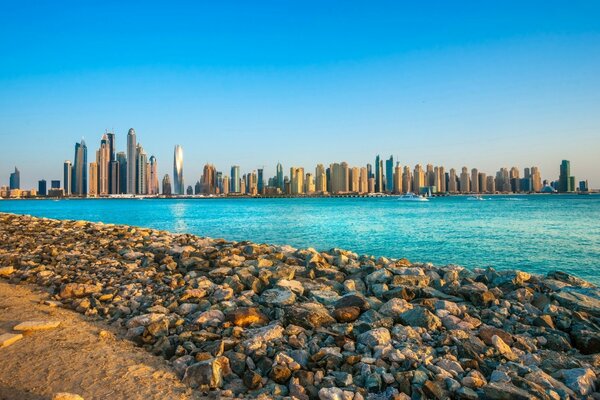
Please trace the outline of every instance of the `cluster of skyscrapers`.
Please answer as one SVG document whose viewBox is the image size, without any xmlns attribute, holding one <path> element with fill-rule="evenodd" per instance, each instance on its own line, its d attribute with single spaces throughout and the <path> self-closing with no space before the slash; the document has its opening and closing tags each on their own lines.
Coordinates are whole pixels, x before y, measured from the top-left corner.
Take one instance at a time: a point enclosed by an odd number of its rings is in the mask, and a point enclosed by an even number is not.
<svg viewBox="0 0 600 400">
<path fill-rule="evenodd" d="M 59 181 L 52 181 L 49 190 L 45 180 L 39 181 L 37 194 L 34 190 L 27 192 L 43 196 L 104 197 L 114 195 L 160 195 L 170 196 L 193 195 L 271 195 L 323 195 L 366 194 L 383 193 L 387 194 L 420 193 L 445 194 L 468 193 L 512 193 L 588 191 L 587 181 L 580 182 L 579 187 L 575 188 L 575 177 L 570 175 L 570 163 L 566 159 L 561 162 L 559 180 L 550 183 L 543 181 L 538 167 L 524 168 L 523 173 L 516 167 L 502 168 L 491 176 L 474 168 L 462 167 L 460 171 L 430 164 L 411 167 L 394 161 L 393 155 L 384 160 L 378 155 L 373 163 L 358 167 L 349 165 L 345 162 L 333 163 L 328 165 L 318 164 L 312 173 L 301 167 L 290 167 L 287 176 L 281 163 L 276 164 L 276 175 L 265 178 L 263 167 L 242 175 L 238 165 L 231 166 L 229 175 L 224 174 L 211 164 L 205 164 L 201 177 L 193 186 L 185 186 L 183 175 L 183 148 L 177 144 L 174 149 L 172 178 L 167 174 L 162 179 L 162 192 L 159 183 L 157 157 L 149 156 L 137 139 L 134 128 L 128 130 L 126 152 L 116 152 L 115 134 L 110 132 L 103 134 L 93 160 L 88 163 L 87 147 L 84 140 L 75 144 L 74 161 L 64 161 L 62 189 Z M 4 197 L 16 197 L 14 190 L 20 190 L 20 171 L 16 168 L 10 176 L 10 187 L 1 187 L 0 194 Z"/>
</svg>

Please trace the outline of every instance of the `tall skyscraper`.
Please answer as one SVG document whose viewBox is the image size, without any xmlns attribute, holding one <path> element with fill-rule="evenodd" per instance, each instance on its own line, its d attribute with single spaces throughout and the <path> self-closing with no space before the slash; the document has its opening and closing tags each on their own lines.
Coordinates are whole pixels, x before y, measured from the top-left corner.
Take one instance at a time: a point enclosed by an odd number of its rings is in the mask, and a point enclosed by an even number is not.
<svg viewBox="0 0 600 400">
<path fill-rule="evenodd" d="M 283 193 L 285 188 L 284 187 L 284 180 L 283 169 L 282 164 L 278 162 L 276 168 L 276 187 Z"/>
<path fill-rule="evenodd" d="M 425 172 L 420 164 L 417 164 L 414 169 L 413 176 L 413 189 L 416 194 L 420 193 L 422 187 L 426 186 L 425 179 Z"/>
<path fill-rule="evenodd" d="M 64 192 L 65 196 L 70 196 L 72 193 L 72 179 L 73 171 L 72 165 L 70 160 L 66 160 L 63 165 L 63 176 Z"/>
<path fill-rule="evenodd" d="M 202 193 L 207 194 L 216 194 L 216 169 L 214 165 L 210 164 L 205 164 L 203 169 L 203 173 L 201 179 L 202 189 Z"/>
<path fill-rule="evenodd" d="M 315 191 L 318 193 L 323 193 L 327 192 L 327 184 L 326 171 L 323 165 L 324 164 L 318 164 L 315 169 Z"/>
<path fill-rule="evenodd" d="M 43 179 L 38 181 L 38 196 L 46 196 L 47 194 L 47 184 L 46 180 Z"/>
<path fill-rule="evenodd" d="M 97 162 L 91 162 L 89 165 L 89 196 L 90 196 L 94 197 L 98 195 L 98 188 L 99 184 L 98 179 L 98 173 L 99 167 Z"/>
<path fill-rule="evenodd" d="M 570 161 L 566 160 L 562 160 L 560 167 L 560 172 L 558 186 L 558 191 L 563 193 L 570 192 L 574 191 L 575 187 L 570 184 L 575 181 L 574 176 L 571 180 L 570 169 Z"/>
<path fill-rule="evenodd" d="M 172 194 L 172 190 L 170 178 L 168 174 L 167 174 L 163 177 L 162 184 L 162 194 L 166 196 L 170 196 Z"/>
<path fill-rule="evenodd" d="M 397 194 L 402 193 L 402 168 L 399 162 L 397 162 L 396 166 L 395 166 L 393 179 L 394 183 L 393 189 L 393 193 Z"/>
<path fill-rule="evenodd" d="M 366 167 L 361 167 L 360 170 L 359 189 L 359 193 L 368 193 L 369 191 L 369 183 L 368 172 Z"/>
<path fill-rule="evenodd" d="M 82 139 L 81 143 L 76 143 L 72 179 L 72 195 L 85 196 L 87 193 L 88 181 L 87 147 L 84 140 Z"/>
<path fill-rule="evenodd" d="M 456 170 L 452 167 L 449 172 L 447 188 L 449 193 L 456 193 L 458 192 Z"/>
<path fill-rule="evenodd" d="M 152 195 L 159 194 L 159 185 L 158 170 L 158 166 L 157 161 L 155 156 L 150 156 L 150 164 L 149 169 L 150 167 L 149 180 L 149 189 L 148 193 Z"/>
<path fill-rule="evenodd" d="M 107 134 L 104 134 L 101 140 L 100 147 L 96 154 L 96 162 L 98 165 L 98 195 L 109 195 L 109 175 L 110 153 L 110 145 L 109 140 Z"/>
<path fill-rule="evenodd" d="M 538 167 L 535 166 L 531 168 L 532 189 L 535 192 L 540 192 L 542 188 L 542 183 L 541 174 Z"/>
<path fill-rule="evenodd" d="M 257 190 L 258 194 L 264 194 L 264 169 L 262 168 L 258 169 L 257 170 Z"/>
<path fill-rule="evenodd" d="M 14 172 L 10 174 L 9 182 L 9 186 L 10 190 L 19 189 L 20 189 L 20 171 L 15 166 Z"/>
<path fill-rule="evenodd" d="M 479 173 L 477 168 L 473 168 L 471 171 L 471 192 L 478 193 L 480 192 L 479 179 Z"/>
<path fill-rule="evenodd" d="M 222 193 L 225 195 L 229 194 L 230 188 L 230 180 L 229 176 L 225 176 L 223 177 L 222 188 Z"/>
<path fill-rule="evenodd" d="M 376 156 L 375 165 L 375 192 L 379 193 L 384 191 L 383 190 L 383 164 L 381 159 L 380 161 L 380 156 L 378 155 Z"/>
<path fill-rule="evenodd" d="M 460 192 L 463 193 L 469 193 L 470 191 L 470 180 L 468 171 L 467 167 L 463 167 L 460 176 Z"/>
<path fill-rule="evenodd" d="M 176 145 L 174 151 L 173 184 L 174 188 L 174 194 L 179 195 L 184 195 L 185 185 L 184 187 L 183 168 L 183 149 L 181 145 Z"/>
<path fill-rule="evenodd" d="M 394 171 L 394 161 L 393 156 L 389 156 L 391 157 L 386 161 L 385 166 L 386 166 L 385 187 L 385 191 L 388 193 L 393 193 L 395 189 L 394 188 L 394 181 L 393 177 Z"/>
<path fill-rule="evenodd" d="M 118 161 L 114 160 L 109 162 L 109 194 L 116 194 L 120 193 L 120 166 Z"/>
<path fill-rule="evenodd" d="M 231 177 L 230 188 L 231 193 L 239 193 L 241 192 L 240 179 L 240 167 L 237 165 L 235 165 L 231 167 Z"/>
<path fill-rule="evenodd" d="M 116 147 L 116 143 L 115 134 L 111 132 L 107 132 L 106 134 L 109 146 L 109 161 L 115 161 L 116 159 L 116 153 L 115 155 Z"/>
<path fill-rule="evenodd" d="M 130 128 L 128 132 L 127 139 L 127 161 L 128 159 L 127 168 L 127 194 L 135 194 L 137 189 L 136 172 L 137 148 L 136 134 L 134 129 Z"/>
<path fill-rule="evenodd" d="M 409 166 L 405 166 L 404 168 L 402 180 L 402 185 L 403 193 L 407 193 L 412 191 L 412 176 L 411 171 Z"/>
<path fill-rule="evenodd" d="M 119 170 L 119 175 L 118 192 L 116 193 L 122 194 L 126 194 L 127 192 L 128 166 L 126 153 L 122 152 L 118 152 L 116 156 L 117 161 Z"/>
<path fill-rule="evenodd" d="M 137 156 L 136 161 L 136 175 L 135 180 L 137 185 L 136 190 L 136 194 L 143 195 L 147 194 L 147 178 L 148 170 L 147 165 L 148 161 L 147 156 L 142 146 L 138 144 L 136 151 Z"/>
<path fill-rule="evenodd" d="M 290 170 L 291 192 L 291 194 L 302 194 L 304 191 L 304 168 L 300 167 L 291 167 Z"/>
</svg>

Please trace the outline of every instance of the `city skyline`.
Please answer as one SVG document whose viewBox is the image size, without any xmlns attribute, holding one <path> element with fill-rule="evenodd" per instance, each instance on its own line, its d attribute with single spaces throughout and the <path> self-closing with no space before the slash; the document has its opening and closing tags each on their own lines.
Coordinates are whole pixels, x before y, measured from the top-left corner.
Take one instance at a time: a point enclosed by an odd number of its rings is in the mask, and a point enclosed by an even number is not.
<svg viewBox="0 0 600 400">
<path fill-rule="evenodd" d="M 459 168 L 417 163 L 412 171 L 410 165 L 404 165 L 392 155 L 387 159 L 376 154 L 374 164 L 368 163 L 358 166 L 353 166 L 344 161 L 316 164 L 313 173 L 310 167 L 289 166 L 289 175 L 285 175 L 282 163 L 277 163 L 274 175 L 265 174 L 264 167 L 243 172 L 238 165 L 232 165 L 229 176 L 210 163 L 205 163 L 201 174 L 194 185 L 185 185 L 183 176 L 184 166 L 183 149 L 181 145 L 175 145 L 173 155 L 173 186 L 169 174 L 162 176 L 162 191 L 158 169 L 159 162 L 154 155 L 148 155 L 136 135 L 134 128 L 129 128 L 127 136 L 127 154 L 118 151 L 115 132 L 105 132 L 101 137 L 99 147 L 88 166 L 87 146 L 84 140 L 75 143 L 74 162 L 66 160 L 63 165 L 63 186 L 60 190 L 60 181 L 52 180 L 50 197 L 74 196 L 81 197 L 100 197 L 112 195 L 226 195 L 230 194 L 267 195 L 367 194 L 372 193 L 396 194 L 413 193 L 426 194 L 515 193 L 590 192 L 588 179 L 579 180 L 572 174 L 570 160 L 564 160 L 560 163 L 558 178 L 543 177 L 539 167 L 535 166 L 524 167 L 522 176 L 520 167 L 514 166 L 510 168 L 502 167 L 494 173 L 489 174 L 475 167 L 470 169 L 465 166 Z M 35 192 L 20 186 L 20 172 L 16 166 L 14 172 L 10 174 L 10 186 L 0 185 L 3 197 L 21 197 L 13 189 L 24 190 L 24 197 L 34 196 Z M 45 196 L 47 192 L 47 181 L 41 178 L 38 182 L 38 194 Z"/>
<path fill-rule="evenodd" d="M 159 177 L 172 172 L 171 156 L 175 143 L 184 147 L 186 159 L 203 161 L 186 165 L 185 177 L 200 176 L 205 161 L 219 166 L 239 164 L 242 170 L 265 168 L 264 175 L 271 175 L 278 160 L 307 166 L 335 158 L 356 166 L 375 154 L 390 154 L 410 165 L 431 160 L 440 165 L 475 165 L 490 172 L 499 166 L 528 165 L 533 158 L 542 171 L 554 170 L 556 160 L 572 160 L 573 175 L 588 177 L 591 187 L 600 188 L 600 166 L 596 152 L 600 145 L 600 121 L 597 110 L 600 99 L 600 4 L 593 2 L 520 3 L 508 1 L 501 4 L 474 3 L 425 5 L 384 2 L 373 8 L 356 2 L 335 2 L 326 7 L 318 3 L 253 5 L 188 4 L 183 15 L 153 2 L 145 4 L 143 14 L 134 5 L 106 2 L 101 5 L 73 2 L 59 8 L 11 3 L 0 6 L 1 15 L 9 15 L 0 26 L 0 36 L 12 39 L 0 42 L 0 49 L 5 56 L 0 67 L 0 136 L 3 140 L 0 171 L 21 167 L 24 187 L 36 186 L 35 177 L 51 171 L 55 180 L 63 174 L 54 168 L 54 157 L 72 160 L 73 137 L 96 141 L 105 129 L 120 136 L 118 148 L 125 149 L 123 135 L 133 125 L 158 161 Z M 116 28 L 108 31 L 97 26 L 106 16 Z M 134 22 L 137 30 L 126 29 Z"/>
</svg>

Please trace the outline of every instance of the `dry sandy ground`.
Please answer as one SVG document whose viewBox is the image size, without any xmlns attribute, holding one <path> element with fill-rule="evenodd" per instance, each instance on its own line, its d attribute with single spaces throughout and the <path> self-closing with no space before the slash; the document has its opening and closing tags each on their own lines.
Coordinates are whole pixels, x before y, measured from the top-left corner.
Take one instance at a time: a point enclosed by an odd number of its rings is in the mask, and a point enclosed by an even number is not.
<svg viewBox="0 0 600 400">
<path fill-rule="evenodd" d="M 7 347 L 0 348 L 0 399 L 47 400 L 56 392 L 67 392 L 79 394 L 87 400 L 96 399 L 191 399 L 196 398 L 190 389 L 181 383 L 163 359 L 152 355 L 126 341 L 114 337 L 106 339 L 99 337 L 100 330 L 116 331 L 106 325 L 86 321 L 84 317 L 76 312 L 42 304 L 48 295 L 31 286 L 17 286 L 0 281 L 0 333 L 12 332 L 12 328 L 20 322 L 27 320 L 61 320 L 59 328 L 25 334 L 23 339 Z"/>
</svg>

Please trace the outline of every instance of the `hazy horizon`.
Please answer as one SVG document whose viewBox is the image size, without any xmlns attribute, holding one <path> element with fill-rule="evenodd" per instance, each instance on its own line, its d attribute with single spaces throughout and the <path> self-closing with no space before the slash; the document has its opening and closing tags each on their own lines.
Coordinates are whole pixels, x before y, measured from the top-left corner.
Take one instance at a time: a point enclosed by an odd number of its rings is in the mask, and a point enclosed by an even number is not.
<svg viewBox="0 0 600 400">
<path fill-rule="evenodd" d="M 265 177 L 272 176 L 279 161 L 288 175 L 290 166 L 304 166 L 310 172 L 317 163 L 348 162 L 352 167 L 373 163 L 377 153 L 386 159 L 391 155 L 403 165 L 430 164 L 459 169 L 464 166 L 492 174 L 502 167 L 540 167 L 544 179 L 557 179 L 561 160 L 568 159 L 577 181 L 588 178 L 591 188 L 600 188 L 600 17 L 600 2 L 535 2 L 402 4 L 390 1 L 368 6 L 355 2 L 263 2 L 258 5 L 234 2 L 203 5 L 179 2 L 163 7 L 151 1 L 140 6 L 111 2 L 70 2 L 27 5 L 21 2 L 0 5 L 0 135 L 2 142 L 0 185 L 6 184 L 15 165 L 20 169 L 22 188 L 36 188 L 38 179 L 62 179 L 62 162 L 73 159 L 74 144 L 84 136 L 91 162 L 105 130 L 116 132 L 117 151 L 125 151 L 127 129 L 133 127 L 147 154 L 157 156 L 160 175 L 172 174 L 174 145 L 184 147 L 184 175 L 186 186 L 198 181 L 205 163 L 211 163 L 228 176 L 231 165 L 239 165 L 244 173 L 265 166 Z"/>
</svg>

